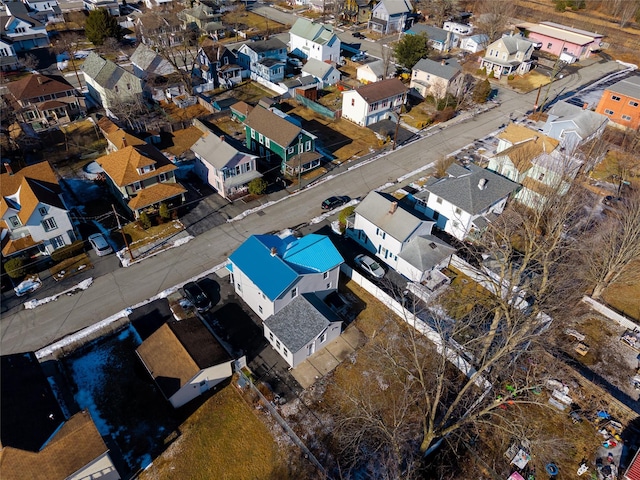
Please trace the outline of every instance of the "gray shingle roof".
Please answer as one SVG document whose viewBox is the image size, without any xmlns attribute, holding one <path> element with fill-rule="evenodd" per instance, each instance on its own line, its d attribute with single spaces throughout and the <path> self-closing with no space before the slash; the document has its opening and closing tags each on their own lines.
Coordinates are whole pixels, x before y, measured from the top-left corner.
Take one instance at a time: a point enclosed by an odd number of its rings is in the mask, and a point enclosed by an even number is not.
<svg viewBox="0 0 640 480">
<path fill-rule="evenodd" d="M 313 59 L 309 59 L 302 69 L 302 73 L 310 75 L 320 79 L 325 79 L 326 77 L 334 67 L 330 64 L 311 58 Z"/>
<path fill-rule="evenodd" d="M 563 101 L 559 101 L 554 104 L 552 108 L 548 113 L 548 117 L 543 130 L 544 135 L 549 135 L 552 123 L 571 122 L 575 125 L 574 130 L 583 138 L 587 138 L 598 130 L 602 125 L 608 121 L 608 117 L 597 113 Z"/>
<path fill-rule="evenodd" d="M 413 213 L 398 205 L 394 213 L 389 213 L 395 199 L 389 195 L 374 191 L 371 191 L 365 198 L 356 208 L 355 212 L 378 227 L 389 235 L 401 242 L 406 241 L 425 221 L 418 216 L 418 212 Z"/>
<path fill-rule="evenodd" d="M 281 310 L 264 321 L 267 327 L 291 353 L 295 353 L 302 349 L 305 345 L 316 338 L 332 322 L 339 322 L 340 318 L 314 294 L 301 294 Z"/>
<path fill-rule="evenodd" d="M 223 139 L 212 133 L 207 133 L 199 138 L 190 149 L 217 169 L 221 169 L 226 166 L 233 167 L 240 160 L 249 154 L 240 151 L 230 145 Z"/>
<path fill-rule="evenodd" d="M 409 0 L 381 0 L 386 10 L 389 15 L 394 15 L 406 13 L 410 13 L 413 7 Z"/>
<path fill-rule="evenodd" d="M 91 78 L 95 80 L 99 85 L 106 89 L 112 89 L 119 81 L 124 76 L 130 76 L 135 80 L 135 76 L 113 62 L 105 59 L 92 51 L 83 63 L 82 68 L 83 72 Z"/>
<path fill-rule="evenodd" d="M 439 62 L 428 59 L 421 59 L 413 68 L 413 70 L 422 71 L 443 79 L 450 80 L 459 72 L 461 71 L 461 67 L 457 60 L 453 59 L 444 60 L 443 62 Z"/>
<path fill-rule="evenodd" d="M 624 95 L 637 99 L 640 99 L 640 76 L 632 76 L 618 82 L 613 85 L 608 87 L 607 90 Z"/>
<path fill-rule="evenodd" d="M 423 236 L 419 236 L 409 242 L 409 244 L 403 248 L 399 256 L 413 266 L 424 272 L 430 270 L 448 257 L 455 253 L 456 249 L 447 243 L 432 235 L 427 235 Z"/>
<path fill-rule="evenodd" d="M 271 38 L 271 39 L 253 42 L 245 44 L 250 49 L 257 53 L 264 53 L 269 52 L 274 50 L 285 49 L 286 51 L 286 44 L 280 40 L 276 38 Z"/>
<path fill-rule="evenodd" d="M 465 212 L 476 215 L 517 189 L 520 185 L 491 171 L 472 164 L 467 167 L 463 167 L 453 164 L 447 171 L 448 176 L 441 179 L 434 179 L 432 183 L 425 185 L 425 191 L 437 196 L 460 208 Z M 483 189 L 479 186 L 481 180 L 485 180 Z"/>
<path fill-rule="evenodd" d="M 246 125 L 269 138 L 270 140 L 274 141 L 283 147 L 287 147 L 295 140 L 302 129 L 296 125 L 284 119 L 264 108 L 257 107 L 253 109 L 246 118 L 245 123 Z"/>
</svg>

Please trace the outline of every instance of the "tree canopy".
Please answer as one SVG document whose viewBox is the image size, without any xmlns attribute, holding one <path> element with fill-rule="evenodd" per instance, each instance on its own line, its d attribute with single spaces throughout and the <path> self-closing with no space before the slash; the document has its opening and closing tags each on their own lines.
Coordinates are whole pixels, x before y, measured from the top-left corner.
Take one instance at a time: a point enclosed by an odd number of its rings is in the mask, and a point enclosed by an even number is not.
<svg viewBox="0 0 640 480">
<path fill-rule="evenodd" d="M 397 63 L 410 70 L 421 58 L 426 58 L 429 50 L 427 42 L 429 37 L 424 33 L 417 35 L 406 35 L 394 45 L 394 52 Z"/>
<path fill-rule="evenodd" d="M 116 18 L 111 16 L 106 10 L 100 9 L 90 11 L 85 24 L 85 34 L 87 39 L 95 45 L 102 45 L 106 38 L 112 37 L 119 40 L 123 36 L 121 28 Z"/>
</svg>

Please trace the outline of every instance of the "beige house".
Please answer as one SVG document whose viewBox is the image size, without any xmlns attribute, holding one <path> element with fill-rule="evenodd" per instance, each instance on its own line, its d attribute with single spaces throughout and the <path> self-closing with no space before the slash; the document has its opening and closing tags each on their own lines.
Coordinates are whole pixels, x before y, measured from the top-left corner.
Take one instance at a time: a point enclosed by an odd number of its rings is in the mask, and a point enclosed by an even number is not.
<svg viewBox="0 0 640 480">
<path fill-rule="evenodd" d="M 92 51 L 83 63 L 82 68 L 87 85 L 89 96 L 107 110 L 112 110 L 116 111 L 118 106 L 122 104 L 137 102 L 141 100 L 142 96 L 142 80 L 123 68 L 111 61 L 105 59 Z"/>
<path fill-rule="evenodd" d="M 444 98 L 448 92 L 456 97 L 460 92 L 464 78 L 461 67 L 458 62 L 454 59 L 443 60 L 439 62 L 428 59 L 421 59 L 413 68 L 411 77 L 410 88 L 414 88 L 422 97 L 432 96 L 436 98 Z"/>
<path fill-rule="evenodd" d="M 212 388 L 232 375 L 232 358 L 199 318 L 192 316 L 182 320 L 166 323 L 146 339 L 136 350 L 138 356 L 164 396 L 174 408 L 179 408 Z"/>
<path fill-rule="evenodd" d="M 531 58 L 534 48 L 534 43 L 520 36 L 505 36 L 488 45 L 485 52 L 485 56 L 481 60 L 481 68 L 485 68 L 488 75 L 492 70 L 496 78 L 500 78 L 503 75 L 509 75 L 513 74 L 522 75 L 528 72 L 531 68 L 533 62 Z"/>
</svg>

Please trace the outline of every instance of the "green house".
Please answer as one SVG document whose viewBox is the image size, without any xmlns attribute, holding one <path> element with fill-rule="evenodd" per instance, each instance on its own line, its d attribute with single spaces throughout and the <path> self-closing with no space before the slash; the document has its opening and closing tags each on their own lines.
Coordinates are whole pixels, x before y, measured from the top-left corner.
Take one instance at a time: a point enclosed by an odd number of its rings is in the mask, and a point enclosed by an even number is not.
<svg viewBox="0 0 640 480">
<path fill-rule="evenodd" d="M 260 107 L 256 107 L 246 116 L 245 123 L 246 144 L 248 148 L 270 163 L 280 162 L 282 173 L 293 176 L 319 167 L 322 155 L 315 151 L 315 142 L 317 137 L 291 122 L 267 109 Z"/>
</svg>

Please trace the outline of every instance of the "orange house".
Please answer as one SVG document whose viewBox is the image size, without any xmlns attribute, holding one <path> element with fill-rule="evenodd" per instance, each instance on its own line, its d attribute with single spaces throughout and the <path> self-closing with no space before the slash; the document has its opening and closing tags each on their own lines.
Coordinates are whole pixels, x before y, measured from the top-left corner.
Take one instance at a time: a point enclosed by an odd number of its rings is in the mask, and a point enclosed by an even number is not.
<svg viewBox="0 0 640 480">
<path fill-rule="evenodd" d="M 635 130 L 640 129 L 640 76 L 636 75 L 622 80 L 607 88 L 604 92 L 596 108 L 596 112 L 608 116 L 611 122 Z"/>
</svg>

